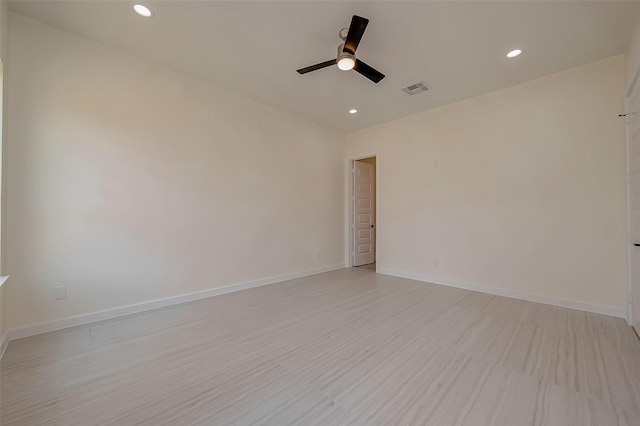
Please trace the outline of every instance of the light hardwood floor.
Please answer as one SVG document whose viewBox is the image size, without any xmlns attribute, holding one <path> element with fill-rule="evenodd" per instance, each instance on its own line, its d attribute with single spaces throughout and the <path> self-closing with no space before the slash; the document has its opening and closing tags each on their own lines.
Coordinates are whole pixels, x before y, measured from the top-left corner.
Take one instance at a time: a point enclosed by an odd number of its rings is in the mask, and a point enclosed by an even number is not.
<svg viewBox="0 0 640 426">
<path fill-rule="evenodd" d="M 368 424 L 393 425 L 640 425 L 640 340 L 621 319 L 374 274 L 368 269 L 346 269 L 136 315 L 12 341 L 1 363 L 1 425 L 189 425 L 193 424 L 348 425 Z"/>
</svg>

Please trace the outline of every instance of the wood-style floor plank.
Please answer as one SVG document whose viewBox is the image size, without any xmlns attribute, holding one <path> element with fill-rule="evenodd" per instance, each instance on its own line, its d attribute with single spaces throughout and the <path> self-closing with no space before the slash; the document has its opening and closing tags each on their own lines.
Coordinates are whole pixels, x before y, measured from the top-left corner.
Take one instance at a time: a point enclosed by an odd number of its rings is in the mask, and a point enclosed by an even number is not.
<svg viewBox="0 0 640 426">
<path fill-rule="evenodd" d="M 622 319 L 375 274 L 369 269 L 355 267 L 216 297 L 205 300 L 17 340 L 10 343 L 0 365 L 0 424 L 5 425 L 217 425 L 221 424 L 308 425 L 607 425 L 640 425 L 640 340 Z"/>
</svg>

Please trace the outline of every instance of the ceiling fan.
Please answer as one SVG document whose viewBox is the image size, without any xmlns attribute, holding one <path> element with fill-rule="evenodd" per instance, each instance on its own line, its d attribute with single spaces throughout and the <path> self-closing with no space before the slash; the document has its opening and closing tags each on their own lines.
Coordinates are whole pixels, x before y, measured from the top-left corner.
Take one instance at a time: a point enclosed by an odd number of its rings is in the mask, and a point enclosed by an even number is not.
<svg viewBox="0 0 640 426">
<path fill-rule="evenodd" d="M 344 28 L 339 32 L 339 36 L 344 42 L 338 46 L 338 51 L 337 58 L 297 70 L 298 74 L 303 74 L 337 64 L 338 68 L 344 71 L 354 70 L 376 83 L 380 82 L 385 76 L 385 75 L 360 60 L 356 58 L 355 54 L 369 21 L 368 19 L 354 15 L 349 28 Z"/>
</svg>

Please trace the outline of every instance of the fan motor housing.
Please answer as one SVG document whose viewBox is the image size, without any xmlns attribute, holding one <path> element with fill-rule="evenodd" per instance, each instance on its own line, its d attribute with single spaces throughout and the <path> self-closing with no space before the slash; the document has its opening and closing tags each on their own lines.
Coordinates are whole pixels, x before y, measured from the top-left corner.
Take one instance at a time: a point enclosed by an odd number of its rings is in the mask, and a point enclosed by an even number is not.
<svg viewBox="0 0 640 426">
<path fill-rule="evenodd" d="M 343 50 L 344 46 L 344 43 L 338 47 L 337 56 L 337 60 L 338 67 L 342 70 L 346 71 L 352 69 L 355 64 L 356 59 L 354 55 L 348 52 L 344 52 Z M 346 59 L 351 59 L 350 63 L 348 62 L 346 63 L 350 65 L 349 67 L 345 66 L 341 66 L 341 61 L 345 60 Z"/>
</svg>

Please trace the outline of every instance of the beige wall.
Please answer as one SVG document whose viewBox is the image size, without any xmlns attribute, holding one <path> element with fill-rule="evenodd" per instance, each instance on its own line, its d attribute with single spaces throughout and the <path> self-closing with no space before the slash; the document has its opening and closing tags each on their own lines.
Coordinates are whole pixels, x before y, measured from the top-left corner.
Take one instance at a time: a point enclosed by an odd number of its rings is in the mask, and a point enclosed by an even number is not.
<svg viewBox="0 0 640 426">
<path fill-rule="evenodd" d="M 616 116 L 623 108 L 624 80 L 624 57 L 618 56 L 350 134 L 347 139 L 347 159 L 377 151 L 379 172 L 378 227 L 378 271 L 410 273 L 418 277 L 500 290 L 507 293 L 593 305 L 620 314 L 624 313 L 626 284 L 625 228 L 625 146 L 623 121 Z"/>
<path fill-rule="evenodd" d="M 11 328 L 252 280 L 332 266 L 343 263 L 343 180 L 344 135 L 218 89 L 149 63 L 12 14 L 9 101 L 9 133 L 6 168 L 6 270 L 11 276 L 8 311 Z M 68 286 L 68 299 L 52 301 L 53 286 Z"/>
</svg>

